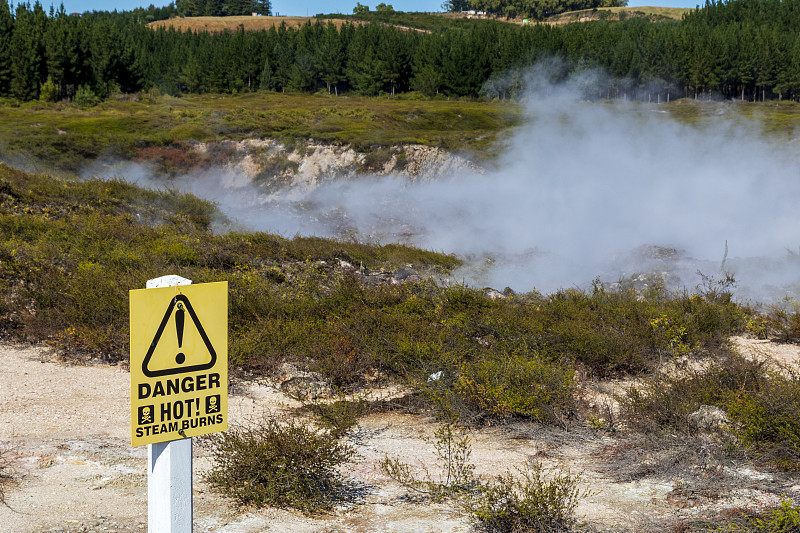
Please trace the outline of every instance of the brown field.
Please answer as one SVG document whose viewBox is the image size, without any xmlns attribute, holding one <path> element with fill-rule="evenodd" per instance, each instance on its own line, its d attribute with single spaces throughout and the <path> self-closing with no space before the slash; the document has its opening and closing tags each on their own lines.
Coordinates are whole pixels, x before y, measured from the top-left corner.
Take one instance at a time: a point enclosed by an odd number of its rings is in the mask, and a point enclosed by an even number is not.
<svg viewBox="0 0 800 533">
<path fill-rule="evenodd" d="M 576 22 L 585 22 L 601 19 L 600 12 L 608 12 L 607 20 L 619 20 L 622 13 L 628 17 L 646 17 L 652 20 L 658 20 L 669 19 L 680 20 L 684 14 L 692 10 L 687 8 L 654 7 L 614 7 L 598 8 L 595 10 L 584 10 L 562 13 L 549 18 L 545 22 L 550 24 L 561 25 Z"/>
<path fill-rule="evenodd" d="M 347 23 L 360 24 L 364 22 L 351 19 L 330 19 L 314 17 L 290 16 L 248 16 L 204 17 L 178 17 L 153 22 L 148 25 L 153 28 L 171 27 L 183 32 L 189 30 L 216 33 L 225 31 L 234 32 L 240 27 L 247 31 L 267 30 L 284 24 L 290 28 L 300 28 L 306 23 L 319 21 L 324 23 L 331 22 L 338 28 Z M 600 12 L 608 12 L 608 20 L 619 20 L 621 11 L 628 17 L 647 17 L 653 20 L 669 18 L 678 20 L 690 9 L 657 7 L 616 7 L 612 8 L 599 8 L 595 10 L 585 10 L 563 13 L 550 18 L 543 23 L 561 25 L 576 22 L 585 22 L 601 19 Z M 441 15 L 450 18 L 472 18 L 497 20 L 517 24 L 527 24 L 523 18 L 511 18 L 495 15 L 474 15 L 466 13 L 442 13 Z M 429 34 L 429 31 L 398 25 L 394 27 L 407 31 L 416 31 Z"/>
<path fill-rule="evenodd" d="M 665 19 L 671 19 L 680 20 L 685 12 L 692 10 L 684 8 L 654 7 L 612 7 L 566 12 L 551 17 L 544 21 L 545 24 L 562 25 L 575 22 L 587 22 L 601 19 L 601 12 L 609 12 L 608 20 L 619 20 L 621 11 L 628 17 L 647 17 L 652 20 Z M 523 17 L 507 17 L 500 15 L 478 15 L 465 13 L 445 13 L 441 15 L 450 18 L 462 18 L 494 20 L 517 24 L 528 24 Z M 532 19 L 529 23 L 536 23 Z"/>
<path fill-rule="evenodd" d="M 182 32 L 189 30 L 211 32 L 209 33 L 229 32 L 234 33 L 240 27 L 246 31 L 254 31 L 267 30 L 285 24 L 287 28 L 299 28 L 308 23 L 321 22 L 325 24 L 329 22 L 334 24 L 338 30 L 346 23 L 361 25 L 364 21 L 349 19 L 330 19 L 314 17 L 290 16 L 244 16 L 210 17 L 177 17 L 166 20 L 155 21 L 147 25 L 152 28 L 171 27 Z M 430 33 L 429 31 L 400 25 L 393 25 L 394 27 L 404 31 L 414 31 L 422 33 Z"/>
<path fill-rule="evenodd" d="M 234 32 L 240 27 L 247 31 L 267 30 L 281 25 L 282 23 L 291 28 L 299 28 L 309 22 L 313 23 L 318 20 L 324 23 L 331 22 L 338 28 L 350 21 L 339 19 L 327 19 L 314 17 L 264 16 L 245 16 L 211 17 L 179 17 L 153 22 L 148 25 L 153 28 L 171 27 L 183 32 L 189 30 L 196 31 L 205 31 L 213 33 L 217 33 L 225 31 Z"/>
</svg>

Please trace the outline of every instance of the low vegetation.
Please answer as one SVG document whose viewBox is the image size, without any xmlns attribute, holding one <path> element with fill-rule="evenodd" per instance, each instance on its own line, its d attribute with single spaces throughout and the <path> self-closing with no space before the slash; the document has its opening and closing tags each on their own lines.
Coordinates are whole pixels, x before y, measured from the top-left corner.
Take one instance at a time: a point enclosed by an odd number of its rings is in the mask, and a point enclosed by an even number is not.
<svg viewBox="0 0 800 533">
<path fill-rule="evenodd" d="M 800 530 L 800 508 L 789 497 L 784 497 L 781 505 L 761 510 L 753 509 L 734 509 L 727 512 L 722 516 L 710 521 L 696 520 L 684 526 L 682 530 L 691 533 L 697 532 L 742 533 L 795 533 Z"/>
<path fill-rule="evenodd" d="M 475 466 L 470 462 L 471 450 L 471 440 L 466 431 L 456 426 L 451 418 L 438 427 L 430 441 L 437 459 L 436 472 L 431 472 L 427 465 L 423 465 L 421 475 L 415 473 L 412 467 L 398 458 L 384 457 L 379 464 L 381 471 L 410 490 L 436 501 L 452 498 L 467 498 L 480 490 L 481 484 L 474 472 Z"/>
<path fill-rule="evenodd" d="M 699 369 L 677 373 L 659 373 L 648 379 L 644 385 L 632 388 L 624 399 L 622 416 L 628 426 L 644 432 L 676 432 L 686 435 L 696 434 L 699 428 L 691 422 L 691 415 L 703 406 L 719 407 L 730 419 L 714 429 L 728 436 L 732 444 L 745 450 L 759 460 L 784 470 L 796 471 L 800 463 L 800 375 L 794 368 L 772 369 L 763 361 L 751 360 L 730 352 L 720 359 L 708 362 Z"/>
<path fill-rule="evenodd" d="M 14 481 L 14 477 L 11 466 L 11 463 L 4 450 L 0 450 L 0 505 L 6 505 L 5 495 L 7 488 L 11 486 Z"/>
<path fill-rule="evenodd" d="M 546 471 L 539 462 L 531 461 L 526 467 L 485 480 L 475 475 L 475 466 L 470 462 L 471 440 L 464 429 L 456 428 L 451 418 L 438 427 L 431 442 L 437 459 L 436 474 L 423 465 L 421 475 L 415 473 L 414 468 L 396 458 L 386 457 L 378 464 L 384 473 L 414 492 L 436 500 L 453 499 L 471 516 L 475 531 L 487 533 L 566 533 L 578 529 L 579 522 L 574 512 L 580 498 L 589 493 L 582 485 L 582 477 L 563 470 Z"/>
<path fill-rule="evenodd" d="M 316 416 L 318 424 L 332 435 L 336 437 L 342 437 L 352 428 L 356 425 L 359 418 L 372 410 L 371 405 L 365 398 L 361 397 L 350 399 L 343 397 L 331 402 L 315 402 L 305 406 L 305 409 L 309 411 Z"/>
<path fill-rule="evenodd" d="M 209 228 L 219 216 L 212 204 L 182 193 L 146 191 L 120 181 L 92 180 L 74 183 L 0 167 L 0 288 L 4 332 L 23 338 L 47 340 L 75 353 L 101 354 L 111 362 L 127 358 L 127 291 L 167 272 L 176 272 L 197 282 L 228 279 L 230 288 L 231 360 L 237 367 L 268 370 L 284 359 L 304 361 L 342 391 L 359 387 L 367 370 L 410 382 L 435 401 L 453 404 L 448 410 L 495 419 L 524 418 L 549 422 L 573 417 L 572 391 L 576 366 L 592 376 L 605 377 L 650 371 L 663 359 L 692 350 L 715 352 L 727 336 L 744 330 L 752 311 L 714 295 L 670 295 L 658 287 L 643 295 L 631 290 L 607 291 L 599 282 L 591 292 L 563 290 L 548 296 L 535 293 L 491 299 L 478 290 L 456 285 L 443 287 L 429 280 L 402 284 L 364 283 L 365 273 L 407 267 L 444 275 L 460 263 L 454 257 L 397 245 L 372 246 L 313 238 L 286 239 L 269 234 L 213 233 Z M 437 371 L 441 379 L 428 380 Z"/>
<path fill-rule="evenodd" d="M 213 459 L 213 467 L 204 474 L 204 479 L 214 487 L 242 504 L 261 506 L 291 507 L 310 513 L 328 510 L 337 503 L 347 500 L 350 489 L 338 468 L 354 457 L 354 449 L 327 432 L 316 431 L 306 424 L 293 418 L 281 419 L 269 417 L 246 426 L 229 428 L 226 432 L 207 435 L 203 442 L 210 447 Z"/>
<path fill-rule="evenodd" d="M 598 281 L 589 291 L 566 289 L 550 294 L 506 292 L 503 298 L 461 285 L 444 286 L 434 281 L 460 264 L 456 257 L 397 245 L 373 245 L 303 237 L 289 239 L 262 233 L 218 232 L 227 224 L 211 203 L 173 191 L 148 191 L 117 180 L 68 181 L 0 166 L 0 335 L 9 339 L 49 342 L 74 360 L 96 357 L 124 364 L 128 350 L 128 290 L 144 286 L 145 280 L 172 272 L 199 282 L 228 280 L 230 293 L 230 359 L 233 373 L 271 374 L 285 361 L 315 373 L 344 395 L 387 379 L 407 384 L 422 407 L 448 414 L 449 432 L 437 436 L 451 462 L 442 478 L 417 478 L 399 462 L 386 464 L 396 478 L 431 494 L 448 497 L 452 491 L 478 495 L 470 510 L 484 531 L 569 530 L 575 501 L 576 477 L 544 477 L 535 469 L 488 482 L 476 480 L 469 466 L 468 442 L 458 428 L 466 424 L 530 421 L 563 426 L 582 422 L 577 387 L 586 379 L 636 376 L 639 383 L 623 400 L 622 418 L 615 428 L 651 435 L 694 435 L 699 430 L 687 422 L 702 405 L 721 409 L 730 422 L 719 426 L 725 441 L 764 464 L 794 470 L 800 458 L 800 376 L 795 369 L 775 369 L 735 354 L 727 343 L 729 336 L 746 332 L 796 343 L 797 311 L 790 307 L 764 316 L 730 299 L 730 278 L 708 279 L 693 293 L 672 294 L 654 282 L 644 293 L 624 284 L 612 291 Z M 328 507 L 348 490 L 335 474 L 336 466 L 353 457 L 339 440 L 362 414 L 377 406 L 342 396 L 337 402 L 310 406 L 321 430 L 295 420 L 268 420 L 212 439 L 217 465 L 208 480 L 241 502 L 296 507 L 310 512 Z M 401 267 L 422 273 L 421 281 L 387 282 Z M 554 495 L 556 511 L 534 511 L 546 495 Z M 282 479 L 265 478 L 259 464 L 282 472 Z M 689 365 L 687 372 L 663 371 L 680 360 Z M 291 443 L 314 442 L 315 456 L 307 445 Z M 532 516 L 545 522 L 523 522 Z"/>
<path fill-rule="evenodd" d="M 111 98 L 90 109 L 80 109 L 73 103 L 20 102 L 0 98 L 0 157 L 23 167 L 61 173 L 77 174 L 97 159 L 150 160 L 160 157 L 179 171 L 193 162 L 186 161 L 187 143 L 259 138 L 278 138 L 289 144 L 296 139 L 315 139 L 321 142 L 348 144 L 361 151 L 403 144 L 420 144 L 467 152 L 480 159 L 493 157 L 495 142 L 503 132 L 521 120 L 521 111 L 517 106 L 498 103 L 377 98 L 338 98 L 322 95 L 262 93 L 223 98 L 213 95 L 173 98 L 154 91 L 130 97 Z M 209 152 L 207 160 L 193 164 L 225 164 L 225 149 Z"/>
<path fill-rule="evenodd" d="M 586 496 L 588 491 L 582 487 L 582 478 L 567 471 L 547 471 L 538 463 L 533 462 L 525 469 L 521 469 L 516 475 L 510 472 L 500 475 L 482 487 L 476 498 L 469 500 L 467 509 L 473 516 L 476 531 L 487 533 L 514 533 L 529 532 L 552 533 L 566 533 L 579 530 L 580 524 L 575 510 L 581 498 Z"/>
<path fill-rule="evenodd" d="M 477 17 L 470 17 L 460 13 L 432 13 L 393 11 L 382 11 L 372 10 L 352 15 L 342 14 L 328 14 L 324 17 L 334 20 L 340 20 L 354 22 L 360 21 L 375 22 L 400 27 L 411 28 L 427 32 L 441 34 L 449 30 L 471 31 L 487 22 Z M 500 18 L 496 23 L 514 23 Z"/>
</svg>

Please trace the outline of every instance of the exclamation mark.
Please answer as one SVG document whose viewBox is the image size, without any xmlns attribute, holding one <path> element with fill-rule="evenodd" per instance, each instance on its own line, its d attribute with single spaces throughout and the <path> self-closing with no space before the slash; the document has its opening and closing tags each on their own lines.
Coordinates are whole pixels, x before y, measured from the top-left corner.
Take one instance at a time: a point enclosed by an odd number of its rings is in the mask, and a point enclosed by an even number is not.
<svg viewBox="0 0 800 533">
<path fill-rule="evenodd" d="M 182 344 L 184 328 L 184 313 L 183 306 L 182 302 L 177 302 L 177 310 L 175 314 L 175 321 L 177 333 L 178 347 L 182 349 Z M 179 352 L 176 356 L 176 362 L 182 365 L 185 360 L 185 353 Z"/>
</svg>

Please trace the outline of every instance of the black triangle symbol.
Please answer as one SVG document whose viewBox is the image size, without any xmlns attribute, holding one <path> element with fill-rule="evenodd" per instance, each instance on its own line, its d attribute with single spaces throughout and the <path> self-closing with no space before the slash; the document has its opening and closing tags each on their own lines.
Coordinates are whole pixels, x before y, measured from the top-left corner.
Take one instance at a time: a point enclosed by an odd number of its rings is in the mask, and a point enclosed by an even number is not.
<svg viewBox="0 0 800 533">
<path fill-rule="evenodd" d="M 187 297 L 183 295 L 178 295 L 172 299 L 170 303 L 146 355 L 142 364 L 142 370 L 145 376 L 150 377 L 156 377 L 212 369 L 216 362 L 216 353 L 212 345 Z M 193 323 L 196 327 L 203 341 L 211 356 L 210 362 L 184 367 L 177 367 L 158 370 L 150 370 L 148 366 L 157 345 L 168 322 L 173 310 L 178 302 L 182 302 L 185 306 Z"/>
</svg>

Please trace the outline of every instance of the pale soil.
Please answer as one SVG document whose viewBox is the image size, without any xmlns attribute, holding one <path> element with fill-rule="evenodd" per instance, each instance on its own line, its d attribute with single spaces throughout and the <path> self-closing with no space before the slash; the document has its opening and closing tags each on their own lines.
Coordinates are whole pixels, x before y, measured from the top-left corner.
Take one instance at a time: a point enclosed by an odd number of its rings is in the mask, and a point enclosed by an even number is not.
<svg viewBox="0 0 800 533">
<path fill-rule="evenodd" d="M 12 464 L 18 484 L 6 489 L 6 506 L 0 506 L 0 530 L 21 533 L 48 531 L 146 531 L 146 447 L 129 447 L 129 374 L 121 368 L 104 365 L 71 366 L 58 362 L 47 350 L 0 345 L 0 448 Z M 621 437 L 587 428 L 568 432 L 529 424 L 482 429 L 473 433 L 472 458 L 480 475 L 491 476 L 522 465 L 534 457 L 548 467 L 562 467 L 584 474 L 585 485 L 593 494 L 582 499 L 578 512 L 596 531 L 656 531 L 680 519 L 713 515 L 723 508 L 777 504 L 781 493 L 800 498 L 799 481 L 731 461 L 716 467 L 728 482 L 723 494 L 692 489 L 678 473 L 664 472 L 630 481 L 620 480 L 620 466 L 609 462 L 610 453 L 629 444 Z M 428 464 L 434 472 L 435 458 L 424 438 L 431 436 L 437 425 L 425 417 L 391 413 L 363 418 L 351 438 L 361 457 L 344 472 L 358 490 L 358 499 L 329 515 L 310 518 L 291 511 L 272 509 L 240 509 L 209 489 L 199 476 L 210 465 L 206 449 L 195 447 L 195 531 L 246 532 L 274 531 L 313 532 L 469 532 L 469 519 L 454 505 L 417 501 L 378 470 L 375 463 L 389 453 L 415 465 Z M 267 382 L 232 386 L 228 415 L 233 423 L 300 405 Z M 741 339 L 741 346 L 755 345 L 763 356 L 777 355 L 784 361 L 799 361 L 798 346 L 780 346 Z M 698 477 L 711 470 L 700 464 Z M 653 458 L 644 454 L 638 460 L 645 464 Z"/>
</svg>

